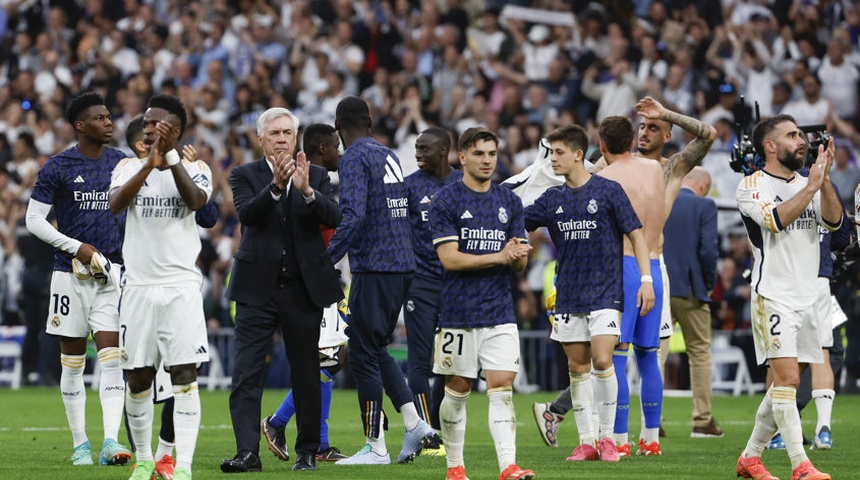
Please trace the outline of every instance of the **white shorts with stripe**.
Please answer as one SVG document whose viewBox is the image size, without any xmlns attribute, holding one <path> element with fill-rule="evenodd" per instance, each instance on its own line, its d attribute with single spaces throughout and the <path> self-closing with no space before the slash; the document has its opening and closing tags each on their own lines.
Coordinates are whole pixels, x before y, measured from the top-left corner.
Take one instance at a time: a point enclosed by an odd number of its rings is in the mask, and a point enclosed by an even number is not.
<svg viewBox="0 0 860 480">
<path fill-rule="evenodd" d="M 156 367 L 163 363 L 168 368 L 175 365 L 198 364 L 209 360 L 209 346 L 203 310 L 202 297 L 199 286 L 124 286 L 120 303 L 120 325 L 121 367 L 126 370 L 145 367 Z"/>
<path fill-rule="evenodd" d="M 550 338 L 561 343 L 580 342 L 590 342 L 592 336 L 605 335 L 620 336 L 620 327 L 622 312 L 614 309 L 601 309 L 585 314 L 555 314 Z"/>
<path fill-rule="evenodd" d="M 812 306 L 803 311 L 794 310 L 779 302 L 759 296 L 753 291 L 751 295 L 751 319 L 757 362 L 762 365 L 767 359 L 796 357 L 799 363 L 823 363 L 823 357 L 819 331 L 819 315 Z"/>
<path fill-rule="evenodd" d="M 77 280 L 71 272 L 54 271 L 52 277 L 46 330 L 48 334 L 72 338 L 87 338 L 91 332 L 109 331 L 114 332 L 119 331 L 118 301 L 120 293 L 112 283 L 104 285 L 91 278 L 86 280 Z"/>
<path fill-rule="evenodd" d="M 660 340 L 671 337 L 674 332 L 674 328 L 670 309 L 671 293 L 668 272 L 662 252 L 659 257 L 663 284 L 663 296 L 661 316 L 660 335 L 659 334 Z"/>
<path fill-rule="evenodd" d="M 519 333 L 516 324 L 510 323 L 496 326 L 466 329 L 443 328 L 437 332 L 435 340 L 435 350 L 433 372 L 439 375 L 452 375 L 473 379 L 478 378 L 479 370 L 492 370 L 518 372 L 520 361 Z"/>
</svg>

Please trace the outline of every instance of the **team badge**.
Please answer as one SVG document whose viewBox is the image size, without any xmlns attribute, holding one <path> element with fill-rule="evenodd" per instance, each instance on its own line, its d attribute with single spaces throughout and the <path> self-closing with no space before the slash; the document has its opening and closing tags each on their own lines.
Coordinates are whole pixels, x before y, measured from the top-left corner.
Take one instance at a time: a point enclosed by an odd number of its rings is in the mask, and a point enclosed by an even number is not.
<svg viewBox="0 0 860 480">
<path fill-rule="evenodd" d="M 453 363 L 451 357 L 445 357 L 442 362 L 443 367 L 446 368 L 451 368 Z"/>
<path fill-rule="evenodd" d="M 508 216 L 505 208 L 500 206 L 499 211 L 498 218 L 501 223 L 506 224 L 508 221 Z"/>
<path fill-rule="evenodd" d="M 598 209 L 598 206 L 596 200 L 592 198 L 589 202 L 587 206 L 587 212 L 592 215 L 596 213 Z"/>
<path fill-rule="evenodd" d="M 407 311 L 412 312 L 415 310 L 415 309 L 413 301 L 411 299 L 407 301 L 406 306 Z"/>
<path fill-rule="evenodd" d="M 59 316 L 56 316 L 55 314 L 51 320 L 51 324 L 54 328 L 58 328 L 60 326 L 61 322 Z"/>
<path fill-rule="evenodd" d="M 781 347 L 781 343 L 779 339 L 780 338 L 774 338 L 773 341 L 773 349 L 775 350 L 779 350 Z"/>
<path fill-rule="evenodd" d="M 121 352 L 120 356 L 122 361 L 125 362 L 129 361 L 128 360 L 128 356 L 127 352 L 123 349 Z"/>
</svg>

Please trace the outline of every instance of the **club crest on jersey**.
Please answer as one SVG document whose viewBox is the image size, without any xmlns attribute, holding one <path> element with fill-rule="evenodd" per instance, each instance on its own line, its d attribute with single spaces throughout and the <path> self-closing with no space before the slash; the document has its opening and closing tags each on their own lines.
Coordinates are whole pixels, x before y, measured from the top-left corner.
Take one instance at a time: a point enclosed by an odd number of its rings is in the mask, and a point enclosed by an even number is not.
<svg viewBox="0 0 860 480">
<path fill-rule="evenodd" d="M 598 206 L 596 200 L 592 198 L 589 202 L 586 209 L 588 213 L 593 215 L 594 214 L 598 211 Z"/>
<path fill-rule="evenodd" d="M 441 362 L 444 368 L 451 368 L 453 364 L 452 358 L 450 356 L 446 356 Z"/>
<path fill-rule="evenodd" d="M 500 207 L 499 209 L 498 218 L 501 223 L 506 224 L 508 221 L 508 215 L 505 208 L 504 207 Z"/>
<path fill-rule="evenodd" d="M 779 338 L 774 338 L 773 341 L 772 346 L 773 344 L 773 350 L 779 350 L 781 347 L 781 343 Z"/>
<path fill-rule="evenodd" d="M 51 320 L 51 324 L 54 328 L 58 328 L 60 325 L 61 324 L 59 316 L 55 315 L 56 316 L 53 316 Z"/>
<path fill-rule="evenodd" d="M 406 306 L 407 311 L 412 312 L 416 309 L 415 308 L 413 300 L 411 300 L 411 299 L 407 301 Z"/>
</svg>

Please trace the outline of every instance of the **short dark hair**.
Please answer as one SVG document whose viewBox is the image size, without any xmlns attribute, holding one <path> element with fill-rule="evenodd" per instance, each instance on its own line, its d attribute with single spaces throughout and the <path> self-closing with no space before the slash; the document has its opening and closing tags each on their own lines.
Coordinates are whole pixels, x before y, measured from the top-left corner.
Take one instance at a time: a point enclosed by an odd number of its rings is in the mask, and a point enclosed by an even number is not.
<svg viewBox="0 0 860 480">
<path fill-rule="evenodd" d="M 321 144 L 332 135 L 336 133 L 335 127 L 327 124 L 317 123 L 306 127 L 303 133 L 302 139 L 303 151 L 308 155 L 313 155 L 317 153 Z"/>
<path fill-rule="evenodd" d="M 612 154 L 621 154 L 629 151 L 632 144 L 635 133 L 632 122 L 627 117 L 619 116 L 608 116 L 601 121 L 598 130 L 600 138 L 606 146 L 607 151 Z"/>
<path fill-rule="evenodd" d="M 430 127 L 419 133 L 422 135 L 428 135 L 438 139 L 442 147 L 450 150 L 451 146 L 451 138 L 448 130 L 444 128 L 440 127 Z"/>
<path fill-rule="evenodd" d="M 458 142 L 458 148 L 460 152 L 464 152 L 475 145 L 479 140 L 495 142 L 498 147 L 498 138 L 496 134 L 484 127 L 472 127 L 464 131 L 460 136 Z"/>
<path fill-rule="evenodd" d="M 793 116 L 785 114 L 781 114 L 762 120 L 756 124 L 752 132 L 752 141 L 754 149 L 763 160 L 765 155 L 763 144 L 766 136 L 773 132 L 779 124 L 786 122 L 791 122 L 797 124 Z"/>
<path fill-rule="evenodd" d="M 80 116 L 84 111 L 93 106 L 105 106 L 105 100 L 100 94 L 93 92 L 87 92 L 74 97 L 68 104 L 65 113 L 65 117 L 68 122 L 73 125 L 78 121 Z"/>
<path fill-rule="evenodd" d="M 339 102 L 336 108 L 336 120 L 343 124 L 353 126 L 361 125 L 362 122 L 370 119 L 370 115 L 369 108 L 366 101 L 362 98 L 357 96 L 348 96 Z"/>
<path fill-rule="evenodd" d="M 131 150 L 136 154 L 138 153 L 133 145 L 143 137 L 143 116 L 138 116 L 129 122 L 126 128 L 125 139 L 126 137 L 126 142 Z"/>
<path fill-rule="evenodd" d="M 155 95 L 149 99 L 147 108 L 161 108 L 178 117 L 180 121 L 180 135 L 183 134 L 187 124 L 187 113 L 185 107 L 179 99 L 168 95 Z"/>
<path fill-rule="evenodd" d="M 588 135 L 584 128 L 575 124 L 570 124 L 558 128 L 546 135 L 546 139 L 550 144 L 554 142 L 561 142 L 565 145 L 571 148 L 572 151 L 581 150 L 585 153 L 588 149 Z"/>
</svg>

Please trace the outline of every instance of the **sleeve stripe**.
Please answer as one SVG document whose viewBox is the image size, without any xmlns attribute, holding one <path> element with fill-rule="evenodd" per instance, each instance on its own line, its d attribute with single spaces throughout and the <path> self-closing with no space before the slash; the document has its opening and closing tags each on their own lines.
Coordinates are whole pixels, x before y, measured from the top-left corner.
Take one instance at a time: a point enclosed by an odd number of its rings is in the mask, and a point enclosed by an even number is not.
<svg viewBox="0 0 860 480">
<path fill-rule="evenodd" d="M 433 246 L 437 246 L 441 244 L 451 242 L 455 242 L 459 240 L 459 236 L 453 235 L 455 236 L 449 236 L 437 238 L 433 240 Z"/>
<path fill-rule="evenodd" d="M 773 206 L 773 209 L 765 215 L 764 219 L 767 223 L 769 228 L 771 228 L 774 232 L 778 232 L 783 231 L 784 227 L 781 222 L 778 215 L 777 208 Z"/>
</svg>

